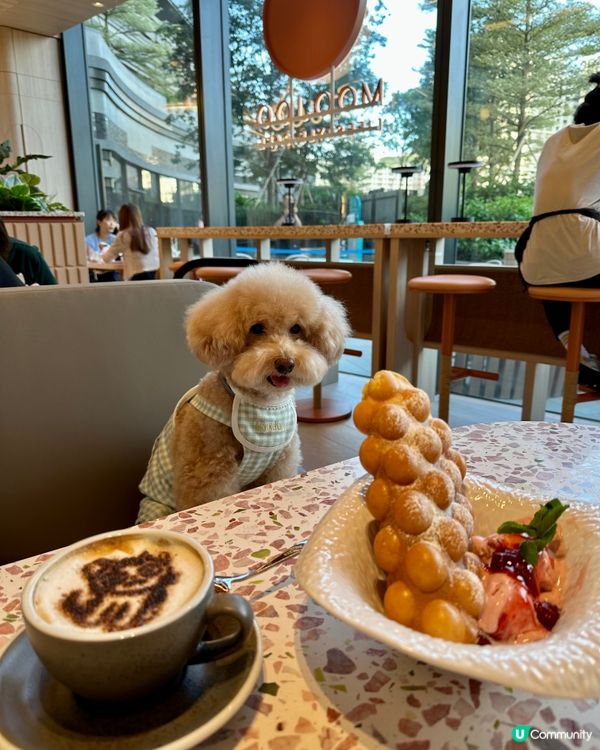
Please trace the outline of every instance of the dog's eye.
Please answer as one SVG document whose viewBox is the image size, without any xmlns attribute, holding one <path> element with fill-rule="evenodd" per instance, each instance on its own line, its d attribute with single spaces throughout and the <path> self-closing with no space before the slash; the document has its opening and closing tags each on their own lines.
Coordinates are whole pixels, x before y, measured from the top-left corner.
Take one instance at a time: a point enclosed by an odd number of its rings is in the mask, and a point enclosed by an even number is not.
<svg viewBox="0 0 600 750">
<path fill-rule="evenodd" d="M 299 324 L 295 324 L 289 329 L 290 333 L 295 335 L 301 333 L 301 327 Z"/>
<path fill-rule="evenodd" d="M 265 331 L 264 325 L 261 323 L 256 323 L 252 325 L 250 329 L 250 333 L 257 335 L 262 335 Z"/>
</svg>

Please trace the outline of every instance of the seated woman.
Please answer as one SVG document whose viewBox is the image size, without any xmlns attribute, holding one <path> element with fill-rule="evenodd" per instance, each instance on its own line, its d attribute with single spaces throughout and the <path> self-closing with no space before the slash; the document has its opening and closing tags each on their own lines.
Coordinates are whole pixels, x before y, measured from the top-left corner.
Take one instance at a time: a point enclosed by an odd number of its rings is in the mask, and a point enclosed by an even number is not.
<svg viewBox="0 0 600 750">
<path fill-rule="evenodd" d="M 120 229 L 112 245 L 102 252 L 102 259 L 107 262 L 114 260 L 121 253 L 123 254 L 124 270 L 124 278 L 128 280 L 145 280 L 154 279 L 159 265 L 158 240 L 155 229 L 144 225 L 140 209 L 135 204 L 125 204 L 120 207 L 118 215 L 118 221 Z"/>
<path fill-rule="evenodd" d="M 50 285 L 58 283 L 56 279 L 38 248 L 25 242 L 9 236 L 4 222 L 0 219 L 0 255 L 16 275 L 22 277 L 26 285 Z"/>
</svg>

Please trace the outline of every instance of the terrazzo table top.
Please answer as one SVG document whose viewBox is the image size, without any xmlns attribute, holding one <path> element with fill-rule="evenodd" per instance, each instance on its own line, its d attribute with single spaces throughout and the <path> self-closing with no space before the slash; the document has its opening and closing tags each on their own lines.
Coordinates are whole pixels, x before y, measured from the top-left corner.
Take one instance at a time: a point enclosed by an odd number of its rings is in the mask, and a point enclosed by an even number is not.
<svg viewBox="0 0 600 750">
<path fill-rule="evenodd" d="M 234 589 L 251 601 L 263 637 L 264 666 L 257 686 L 233 719 L 201 746 L 220 750 L 290 750 L 372 748 L 396 748 L 400 750 L 505 750 L 535 745 L 510 739 L 514 725 L 530 725 L 544 732 L 563 732 L 561 740 L 537 740 L 535 746 L 554 750 L 568 748 L 600 749 L 600 702 L 592 700 L 562 700 L 548 699 L 435 669 L 392 650 L 333 618 L 309 599 L 294 581 L 292 560 Z M 307 536 L 344 489 L 364 473 L 356 458 L 227 498 L 145 525 L 181 531 L 202 540 L 214 557 L 216 573 L 240 572 Z M 544 496 L 559 496 L 600 503 L 600 427 L 565 424 L 519 422 L 468 426 L 453 430 L 454 444 L 465 456 L 470 474 Z M 0 652 L 22 629 L 19 599 L 22 586 L 47 554 L 0 567 Z M 579 739 L 583 730 L 593 733 L 590 739 Z"/>
</svg>

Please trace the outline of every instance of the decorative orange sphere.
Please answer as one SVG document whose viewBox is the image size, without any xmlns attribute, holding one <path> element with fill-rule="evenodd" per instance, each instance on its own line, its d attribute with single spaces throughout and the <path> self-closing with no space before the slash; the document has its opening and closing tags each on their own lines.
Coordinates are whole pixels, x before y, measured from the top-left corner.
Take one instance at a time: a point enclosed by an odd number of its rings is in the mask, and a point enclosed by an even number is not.
<svg viewBox="0 0 600 750">
<path fill-rule="evenodd" d="M 263 32 L 265 45 L 275 66 L 291 77 L 306 80 L 319 78 L 329 73 L 332 67 L 341 63 L 351 49 L 361 29 L 366 7 L 366 0 L 265 0 L 263 10 Z"/>
</svg>

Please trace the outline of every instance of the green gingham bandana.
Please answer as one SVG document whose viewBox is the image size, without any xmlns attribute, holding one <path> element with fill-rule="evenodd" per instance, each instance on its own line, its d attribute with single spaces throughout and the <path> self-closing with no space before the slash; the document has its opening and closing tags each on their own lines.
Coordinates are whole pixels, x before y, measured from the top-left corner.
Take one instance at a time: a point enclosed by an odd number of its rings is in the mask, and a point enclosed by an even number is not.
<svg viewBox="0 0 600 750">
<path fill-rule="evenodd" d="M 291 395 L 281 403 L 271 406 L 260 406 L 244 400 L 235 390 L 232 410 L 230 415 L 197 393 L 198 386 L 194 386 L 179 401 L 172 415 L 155 441 L 146 473 L 138 487 L 145 496 L 140 505 L 137 523 L 150 520 L 176 511 L 173 493 L 173 483 L 171 449 L 175 414 L 182 404 L 189 403 L 205 415 L 232 428 L 234 435 L 244 448 L 244 453 L 240 468 L 241 487 L 246 487 L 257 479 L 276 461 L 295 433 L 297 420 L 294 400 Z"/>
</svg>

